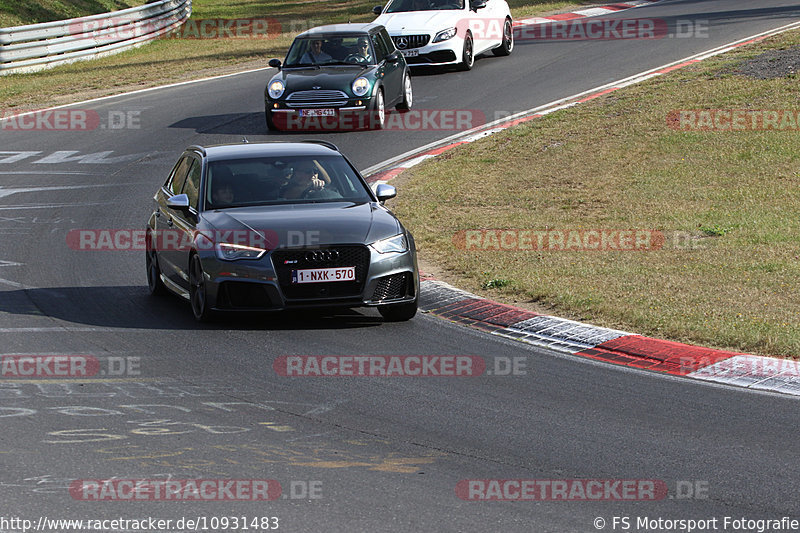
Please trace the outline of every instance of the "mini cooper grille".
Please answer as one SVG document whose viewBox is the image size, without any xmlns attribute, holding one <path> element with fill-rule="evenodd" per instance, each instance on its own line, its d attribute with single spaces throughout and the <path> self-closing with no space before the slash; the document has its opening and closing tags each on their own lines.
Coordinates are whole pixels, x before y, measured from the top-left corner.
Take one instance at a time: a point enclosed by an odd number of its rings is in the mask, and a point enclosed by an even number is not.
<svg viewBox="0 0 800 533">
<path fill-rule="evenodd" d="M 313 249 L 279 249 L 272 253 L 272 262 L 277 274 L 280 287 L 287 300 L 344 298 L 361 296 L 369 268 L 370 252 L 366 246 L 360 245 L 350 245 Z M 334 267 L 355 267 L 355 281 L 326 282 L 302 284 L 292 283 L 292 270 Z"/>
<path fill-rule="evenodd" d="M 310 90 L 306 91 L 297 91 L 290 94 L 287 98 L 287 106 L 292 107 L 340 107 L 345 105 L 348 101 L 348 97 L 343 91 L 335 90 Z"/>
<path fill-rule="evenodd" d="M 401 273 L 382 277 L 379 279 L 375 290 L 372 297 L 372 301 L 376 302 L 385 300 L 398 299 L 406 296 L 407 292 L 409 273 Z"/>
<path fill-rule="evenodd" d="M 430 36 L 425 34 L 421 34 L 419 35 L 391 36 L 396 47 L 401 50 L 422 47 L 428 44 Z"/>
</svg>

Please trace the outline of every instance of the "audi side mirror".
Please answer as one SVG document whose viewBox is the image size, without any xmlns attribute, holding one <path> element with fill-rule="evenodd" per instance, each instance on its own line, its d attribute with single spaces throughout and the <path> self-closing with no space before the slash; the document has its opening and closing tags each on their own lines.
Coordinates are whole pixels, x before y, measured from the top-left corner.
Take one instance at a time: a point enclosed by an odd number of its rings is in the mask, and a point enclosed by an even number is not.
<svg viewBox="0 0 800 533">
<path fill-rule="evenodd" d="M 185 210 L 189 208 L 189 200 L 187 194 L 183 193 L 181 194 L 175 195 L 168 198 L 166 202 L 167 207 L 175 209 Z"/>
<path fill-rule="evenodd" d="M 397 192 L 395 187 L 391 185 L 385 184 L 379 184 L 376 188 L 375 192 L 378 199 L 381 203 L 393 198 L 396 197 Z"/>
</svg>

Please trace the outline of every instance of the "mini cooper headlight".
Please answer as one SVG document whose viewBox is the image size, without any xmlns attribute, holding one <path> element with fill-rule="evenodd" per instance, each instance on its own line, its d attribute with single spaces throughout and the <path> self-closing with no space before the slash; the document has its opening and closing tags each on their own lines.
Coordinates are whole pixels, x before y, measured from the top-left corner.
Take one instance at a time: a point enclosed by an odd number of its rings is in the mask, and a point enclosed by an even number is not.
<svg viewBox="0 0 800 533">
<path fill-rule="evenodd" d="M 353 93 L 357 96 L 363 96 L 369 91 L 370 85 L 369 81 L 364 77 L 359 77 L 352 83 L 352 87 Z"/>
<path fill-rule="evenodd" d="M 284 83 L 280 80 L 275 80 L 270 83 L 268 90 L 269 96 L 274 99 L 280 98 L 285 91 L 285 87 Z"/>
<path fill-rule="evenodd" d="M 431 43 L 436 43 L 448 40 L 452 38 L 456 35 L 457 31 L 455 27 L 454 27 L 438 32 L 434 37 Z"/>
<path fill-rule="evenodd" d="M 371 244 L 370 246 L 379 253 L 402 252 L 406 252 L 408 249 L 408 243 L 405 234 L 400 234 L 395 236 L 377 241 Z"/>
<path fill-rule="evenodd" d="M 230 243 L 216 243 L 216 252 L 219 259 L 225 260 L 254 259 L 258 259 L 266 253 L 266 250 L 261 248 Z"/>
</svg>

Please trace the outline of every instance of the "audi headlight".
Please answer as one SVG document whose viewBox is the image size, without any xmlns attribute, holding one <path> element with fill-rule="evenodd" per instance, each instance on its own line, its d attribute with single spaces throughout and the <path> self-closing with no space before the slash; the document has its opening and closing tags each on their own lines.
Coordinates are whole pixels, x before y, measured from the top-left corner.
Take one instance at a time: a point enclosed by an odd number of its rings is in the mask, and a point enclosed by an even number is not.
<svg viewBox="0 0 800 533">
<path fill-rule="evenodd" d="M 369 91 L 370 85 L 369 81 L 364 77 L 359 77 L 352 83 L 352 87 L 353 93 L 357 96 L 363 96 Z"/>
<path fill-rule="evenodd" d="M 266 250 L 261 248 L 231 243 L 216 243 L 216 252 L 219 259 L 232 261 L 242 259 L 258 259 L 266 253 Z"/>
<path fill-rule="evenodd" d="M 379 253 L 402 252 L 406 252 L 408 249 L 408 242 L 404 233 L 395 236 L 377 241 L 370 245 L 373 249 Z"/>
<path fill-rule="evenodd" d="M 431 43 L 436 43 L 448 40 L 452 38 L 456 35 L 457 31 L 455 27 L 454 27 L 438 32 L 434 37 Z"/>
<path fill-rule="evenodd" d="M 274 99 L 280 98 L 285 91 L 285 87 L 284 83 L 280 80 L 275 80 L 270 83 L 268 90 L 269 96 Z"/>
</svg>

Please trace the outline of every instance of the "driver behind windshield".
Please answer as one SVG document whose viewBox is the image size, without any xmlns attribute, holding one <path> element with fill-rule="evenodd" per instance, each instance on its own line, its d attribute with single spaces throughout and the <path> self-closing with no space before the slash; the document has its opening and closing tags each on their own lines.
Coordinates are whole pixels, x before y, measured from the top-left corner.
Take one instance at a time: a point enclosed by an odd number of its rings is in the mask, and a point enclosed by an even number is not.
<svg viewBox="0 0 800 533">
<path fill-rule="evenodd" d="M 306 194 L 323 189 L 328 182 L 324 178 L 320 178 L 318 169 L 312 161 L 303 161 L 294 166 L 292 174 L 287 183 L 282 186 L 279 192 L 280 197 L 286 199 L 302 199 Z"/>
<path fill-rule="evenodd" d="M 332 60 L 331 56 L 322 50 L 323 41 L 320 39 L 315 39 L 311 41 L 309 50 L 303 55 L 300 62 L 303 63 L 307 63 L 311 64 L 322 63 Z"/>
<path fill-rule="evenodd" d="M 370 48 L 368 39 L 366 37 L 362 37 L 358 39 L 356 54 L 363 58 L 364 61 L 369 62 L 373 59 L 370 54 Z"/>
</svg>

